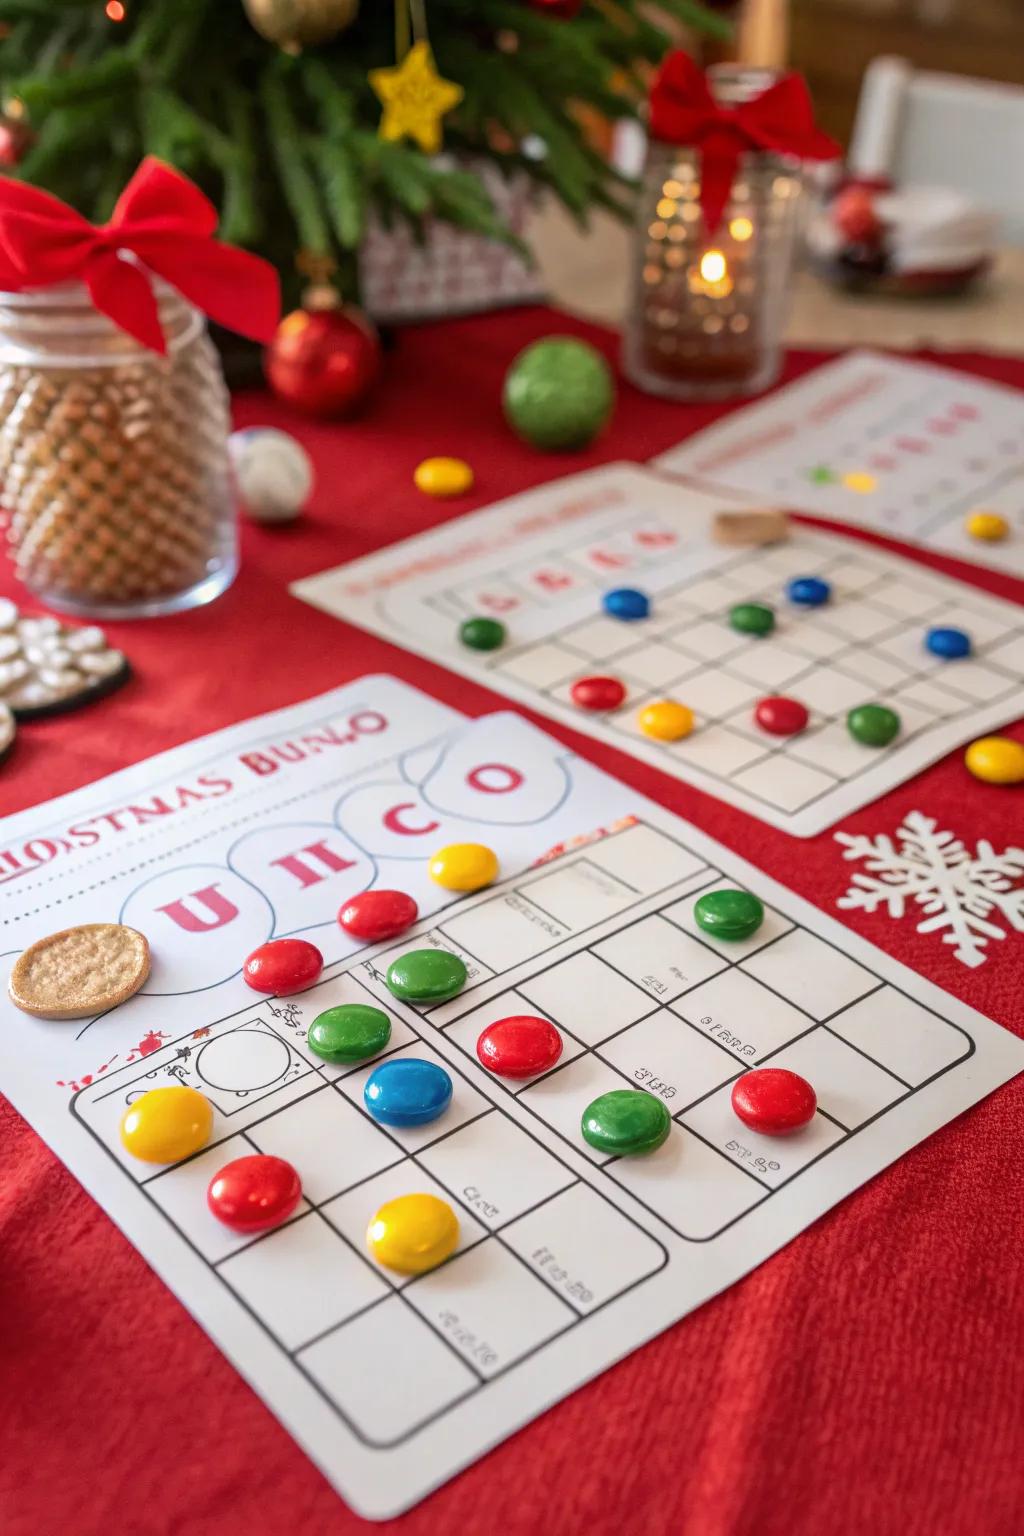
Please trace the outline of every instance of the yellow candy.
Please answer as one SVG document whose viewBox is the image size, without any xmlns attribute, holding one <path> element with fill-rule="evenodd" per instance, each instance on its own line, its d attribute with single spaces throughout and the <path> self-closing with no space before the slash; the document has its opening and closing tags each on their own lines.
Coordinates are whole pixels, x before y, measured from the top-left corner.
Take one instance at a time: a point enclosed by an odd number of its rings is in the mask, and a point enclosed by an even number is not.
<svg viewBox="0 0 1024 1536">
<path fill-rule="evenodd" d="M 419 1274 L 433 1269 L 453 1253 L 459 1241 L 459 1224 L 452 1208 L 444 1201 L 430 1194 L 421 1193 L 402 1196 L 387 1202 L 378 1209 L 367 1230 L 367 1245 L 372 1256 L 381 1266 L 406 1274 Z"/>
<path fill-rule="evenodd" d="M 971 743 L 965 751 L 965 763 L 969 771 L 977 778 L 987 783 L 1012 785 L 1024 782 L 1024 743 L 1009 738 L 994 736 L 979 739 Z"/>
<path fill-rule="evenodd" d="M 1006 519 L 997 513 L 979 510 L 971 513 L 966 519 L 965 528 L 970 537 L 984 541 L 994 542 L 1004 539 L 1009 531 L 1009 525 Z"/>
<path fill-rule="evenodd" d="M 467 892 L 478 890 L 492 883 L 497 876 L 499 868 L 497 857 L 492 850 L 484 845 L 472 843 L 446 845 L 430 859 L 429 873 L 434 882 L 448 890 Z"/>
<path fill-rule="evenodd" d="M 418 489 L 428 495 L 440 498 L 460 495 L 470 490 L 474 482 L 474 475 L 471 466 L 461 459 L 441 456 L 426 459 L 419 464 L 414 473 L 414 482 Z"/>
<path fill-rule="evenodd" d="M 871 494 L 877 487 L 877 481 L 874 476 L 866 472 L 854 471 L 843 475 L 843 484 L 852 491 L 859 494 Z"/>
<path fill-rule="evenodd" d="M 686 706 L 670 700 L 661 700 L 647 706 L 639 713 L 638 722 L 641 730 L 648 736 L 660 741 L 676 741 L 689 735 L 694 726 L 693 712 Z"/>
<path fill-rule="evenodd" d="M 213 1122 L 212 1107 L 204 1095 L 187 1085 L 151 1089 L 129 1106 L 121 1120 L 120 1135 L 124 1148 L 135 1157 L 146 1162 L 164 1164 L 174 1163 L 200 1150 L 210 1138 Z"/>
</svg>

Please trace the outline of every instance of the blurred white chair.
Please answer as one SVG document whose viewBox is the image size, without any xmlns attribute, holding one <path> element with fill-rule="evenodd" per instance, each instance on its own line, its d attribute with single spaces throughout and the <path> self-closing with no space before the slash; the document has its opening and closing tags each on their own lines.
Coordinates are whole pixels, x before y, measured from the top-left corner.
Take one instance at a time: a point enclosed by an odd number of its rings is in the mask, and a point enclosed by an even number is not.
<svg viewBox="0 0 1024 1536">
<path fill-rule="evenodd" d="M 898 185 L 927 185 L 959 190 L 999 217 L 1001 238 L 1012 245 L 1024 245 L 1024 87 L 914 69 L 906 60 L 881 56 L 867 68 L 862 86 L 848 162 L 853 175 L 866 179 L 890 179 Z"/>
</svg>

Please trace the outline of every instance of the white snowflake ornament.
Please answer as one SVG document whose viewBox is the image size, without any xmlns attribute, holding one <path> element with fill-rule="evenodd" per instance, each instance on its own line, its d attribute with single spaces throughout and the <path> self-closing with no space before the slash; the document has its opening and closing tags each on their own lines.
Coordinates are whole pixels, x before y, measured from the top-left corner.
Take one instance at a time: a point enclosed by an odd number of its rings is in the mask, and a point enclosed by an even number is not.
<svg viewBox="0 0 1024 1536">
<path fill-rule="evenodd" d="M 844 859 L 861 861 L 869 874 L 853 874 L 849 890 L 837 901 L 838 908 L 874 912 L 884 908 L 893 920 L 904 917 L 912 901 L 924 914 L 916 929 L 922 933 L 943 931 L 943 942 L 954 946 L 954 957 L 971 968 L 979 967 L 988 957 L 985 949 L 991 939 L 1004 940 L 1007 931 L 991 919 L 999 916 L 1013 931 L 1024 932 L 1024 887 L 1015 883 L 1024 877 L 1024 849 L 1011 847 L 998 854 L 989 840 L 978 839 L 974 853 L 953 832 L 937 830 L 937 821 L 916 811 L 908 813 L 896 834 L 898 846 L 888 834 L 868 835 L 835 834 L 836 840 L 845 846 Z"/>
</svg>

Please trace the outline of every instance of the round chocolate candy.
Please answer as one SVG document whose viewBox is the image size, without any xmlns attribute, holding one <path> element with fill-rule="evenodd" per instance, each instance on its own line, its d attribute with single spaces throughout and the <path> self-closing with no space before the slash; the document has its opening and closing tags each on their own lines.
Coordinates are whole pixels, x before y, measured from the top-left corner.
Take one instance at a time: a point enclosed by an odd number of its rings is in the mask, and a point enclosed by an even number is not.
<svg viewBox="0 0 1024 1536">
<path fill-rule="evenodd" d="M 770 606 L 749 602 L 734 605 L 729 611 L 729 622 L 733 629 L 745 634 L 762 637 L 771 633 L 775 626 L 775 615 Z"/>
<path fill-rule="evenodd" d="M 895 711 L 885 706 L 871 703 L 858 706 L 850 710 L 847 716 L 847 727 L 850 734 L 856 741 L 869 746 L 886 746 L 895 738 L 900 729 L 900 719 Z"/>
<path fill-rule="evenodd" d="M 670 742 L 685 738 L 692 732 L 694 725 L 693 711 L 687 706 L 672 700 L 658 700 L 644 707 L 638 715 L 637 721 L 641 732 L 655 740 Z"/>
<path fill-rule="evenodd" d="M 255 1154 L 241 1157 L 225 1165 L 212 1179 L 207 1189 L 207 1203 L 212 1215 L 233 1231 L 244 1234 L 253 1234 L 273 1229 L 292 1215 L 302 1196 L 301 1181 L 295 1168 L 285 1160 L 274 1155 Z"/>
<path fill-rule="evenodd" d="M 457 994 L 465 984 L 467 977 L 466 965 L 458 956 L 448 951 L 437 949 L 422 949 L 406 953 L 392 962 L 387 972 L 386 984 L 395 997 L 415 1003 L 435 1003 L 445 1001 Z"/>
<path fill-rule="evenodd" d="M 324 961 L 321 952 L 310 941 L 294 938 L 284 938 L 265 942 L 249 955 L 243 966 L 243 978 L 254 990 L 276 996 L 285 996 L 305 990 L 317 980 L 321 973 Z"/>
<path fill-rule="evenodd" d="M 997 513 L 981 510 L 975 510 L 968 515 L 965 524 L 966 531 L 971 538 L 987 542 L 997 542 L 1006 538 L 1009 532 L 1009 524 L 1006 518 Z"/>
<path fill-rule="evenodd" d="M 800 606 L 814 607 L 826 604 L 831 597 L 831 585 L 822 578 L 810 576 L 792 578 L 787 585 L 786 594 L 790 602 Z"/>
<path fill-rule="evenodd" d="M 584 1140 L 597 1150 L 615 1155 L 638 1155 L 654 1151 L 667 1139 L 671 1126 L 671 1118 L 664 1102 L 643 1090 L 615 1089 L 600 1096 L 588 1105 L 581 1118 L 581 1130 Z"/>
<path fill-rule="evenodd" d="M 347 1063 L 360 1061 L 378 1054 L 387 1044 L 391 1034 L 391 1021 L 381 1009 L 365 1004 L 350 1003 L 335 1006 L 320 1013 L 310 1026 L 307 1039 L 309 1047 L 320 1057 L 333 1063 Z"/>
<path fill-rule="evenodd" d="M 419 464 L 414 472 L 414 483 L 421 492 L 436 498 L 443 498 L 463 495 L 472 488 L 474 481 L 473 471 L 469 464 L 461 459 L 445 456 L 427 458 Z"/>
<path fill-rule="evenodd" d="M 646 593 L 634 588 L 617 588 L 606 592 L 602 599 L 602 605 L 605 612 L 610 617 L 629 622 L 648 618 L 650 611 L 650 600 Z"/>
<path fill-rule="evenodd" d="M 504 625 L 496 619 L 480 616 L 466 619 L 459 628 L 459 638 L 462 644 L 471 649 L 488 652 L 500 648 L 505 641 L 507 632 Z"/>
<path fill-rule="evenodd" d="M 380 1123 L 400 1127 L 409 1127 L 429 1123 L 445 1112 L 452 1098 L 452 1079 L 442 1067 L 432 1062 L 411 1058 L 385 1061 L 372 1072 L 364 1087 L 364 1102 L 369 1113 Z"/>
<path fill-rule="evenodd" d="M 782 736 L 794 735 L 804 730 L 808 724 L 809 714 L 806 706 L 794 699 L 783 696 L 767 696 L 758 701 L 754 712 L 755 720 L 759 727 L 769 733 Z"/>
<path fill-rule="evenodd" d="M 546 1018 L 530 1015 L 513 1015 L 491 1022 L 479 1036 L 476 1047 L 477 1056 L 483 1066 L 499 1076 L 514 1079 L 525 1079 L 546 1071 L 555 1065 L 562 1053 L 562 1040 L 557 1029 Z"/>
<path fill-rule="evenodd" d="M 123 1146 L 133 1156 L 148 1163 L 171 1164 L 190 1156 L 206 1145 L 212 1132 L 213 1110 L 209 1100 L 197 1090 L 183 1084 L 150 1089 L 131 1103 L 121 1119 L 120 1138 Z"/>
<path fill-rule="evenodd" d="M 760 927 L 764 917 L 763 904 L 754 894 L 737 889 L 719 889 L 707 893 L 698 899 L 694 907 L 694 915 L 697 925 L 711 936 L 721 940 L 736 941 L 748 938 Z"/>
<path fill-rule="evenodd" d="M 958 627 L 930 627 L 925 634 L 925 647 L 929 653 L 944 660 L 964 658 L 971 653 L 971 643 L 969 635 Z"/>
<path fill-rule="evenodd" d="M 499 865 L 494 851 L 481 843 L 448 844 L 431 857 L 429 864 L 429 873 L 432 880 L 445 889 L 460 892 L 472 892 L 491 884 L 498 875 Z"/>
<path fill-rule="evenodd" d="M 596 675 L 578 679 L 571 685 L 570 694 L 573 703 L 579 708 L 594 712 L 606 712 L 618 708 L 625 700 L 627 691 L 625 685 L 616 678 L 609 676 Z"/>
<path fill-rule="evenodd" d="M 1024 743 L 1008 737 L 992 736 L 975 740 L 965 750 L 965 763 L 970 773 L 979 780 L 991 784 L 1012 785 L 1024 782 Z"/>
<path fill-rule="evenodd" d="M 374 943 L 398 936 L 418 920 L 418 908 L 415 900 L 404 892 L 387 889 L 375 889 L 361 892 L 343 905 L 338 914 L 338 923 L 349 935 L 368 943 Z"/>
<path fill-rule="evenodd" d="M 367 1232 L 367 1244 L 372 1257 L 383 1267 L 405 1274 L 421 1274 L 433 1269 L 453 1253 L 459 1241 L 459 1222 L 451 1206 L 435 1195 L 424 1193 L 414 1193 L 398 1197 L 383 1204 L 371 1220 Z"/>
<path fill-rule="evenodd" d="M 731 1094 L 732 1107 L 740 1120 L 751 1129 L 766 1135 L 783 1136 L 799 1130 L 813 1119 L 817 1108 L 816 1094 L 811 1084 L 795 1072 L 783 1068 L 763 1067 L 747 1072 L 735 1082 Z"/>
</svg>

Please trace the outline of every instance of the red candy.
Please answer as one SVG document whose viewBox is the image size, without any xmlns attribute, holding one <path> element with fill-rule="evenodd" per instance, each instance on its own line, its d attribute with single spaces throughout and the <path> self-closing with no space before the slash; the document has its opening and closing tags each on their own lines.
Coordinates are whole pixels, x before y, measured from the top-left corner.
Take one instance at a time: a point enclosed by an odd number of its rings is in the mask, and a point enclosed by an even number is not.
<svg viewBox="0 0 1024 1536">
<path fill-rule="evenodd" d="M 755 721 L 762 729 L 772 734 L 786 736 L 799 733 L 806 728 L 809 716 L 807 708 L 797 700 L 781 696 L 768 696 L 760 700 L 755 707 Z"/>
<path fill-rule="evenodd" d="M 378 889 L 364 891 L 347 902 L 338 912 L 338 921 L 341 927 L 352 936 L 371 943 L 398 936 L 413 924 L 418 916 L 418 907 L 412 897 L 398 890 Z"/>
<path fill-rule="evenodd" d="M 751 1129 L 766 1135 L 787 1135 L 800 1129 L 814 1118 L 817 1105 L 816 1093 L 810 1083 L 796 1073 L 784 1068 L 765 1067 L 749 1071 L 735 1082 L 731 1096 L 732 1107 L 741 1121 Z"/>
<path fill-rule="evenodd" d="M 225 1225 L 237 1232 L 249 1234 L 265 1231 L 281 1223 L 293 1213 L 302 1195 L 300 1178 L 293 1166 L 283 1159 L 268 1155 L 247 1155 L 228 1163 L 212 1178 L 207 1191 L 207 1203 L 212 1214 Z"/>
<path fill-rule="evenodd" d="M 318 979 L 323 967 L 322 953 L 310 942 L 295 938 L 284 938 L 270 941 L 258 947 L 246 959 L 243 969 L 244 980 L 255 990 L 277 996 L 287 995 L 304 990 Z"/>
<path fill-rule="evenodd" d="M 489 1070 L 500 1076 L 516 1079 L 528 1078 L 552 1068 L 562 1054 L 562 1041 L 557 1029 L 547 1020 L 538 1016 L 518 1015 L 497 1020 L 486 1027 L 479 1037 L 476 1048 L 479 1060 Z"/>
<path fill-rule="evenodd" d="M 626 696 L 626 688 L 618 679 L 608 676 L 592 676 L 579 679 L 572 684 L 570 691 L 572 701 L 580 708 L 596 712 L 616 709 L 622 704 Z"/>
</svg>

